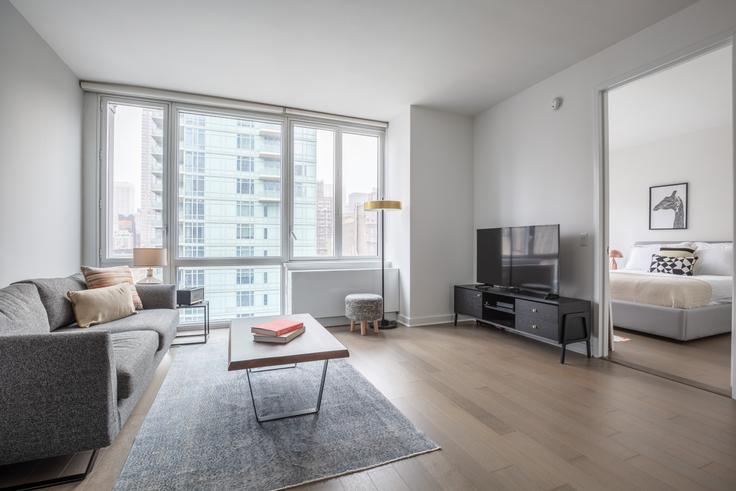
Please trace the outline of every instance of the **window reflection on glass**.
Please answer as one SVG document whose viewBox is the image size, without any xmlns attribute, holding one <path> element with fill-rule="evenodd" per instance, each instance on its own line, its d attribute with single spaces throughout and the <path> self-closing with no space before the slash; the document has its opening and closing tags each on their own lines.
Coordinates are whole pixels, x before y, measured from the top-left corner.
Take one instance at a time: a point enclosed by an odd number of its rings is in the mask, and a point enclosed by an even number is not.
<svg viewBox="0 0 736 491">
<path fill-rule="evenodd" d="M 379 152 L 379 139 L 375 136 L 343 133 L 342 142 L 342 252 L 343 256 L 377 256 L 378 220 L 379 213 L 363 211 L 363 204 L 367 201 L 377 199 Z"/>
<path fill-rule="evenodd" d="M 179 288 L 204 287 L 205 297 L 210 303 L 211 320 L 229 320 L 239 317 L 278 315 L 280 311 L 281 283 L 280 267 L 276 265 L 262 266 L 192 267 L 181 267 L 177 269 L 177 283 Z M 181 323 L 201 322 L 203 313 L 198 309 L 185 309 L 181 311 Z"/>
<path fill-rule="evenodd" d="M 108 102 L 107 107 L 107 161 L 110 178 L 108 190 L 107 257 L 124 258 L 132 257 L 133 247 L 161 247 L 163 243 L 163 174 L 164 150 L 166 143 L 164 128 L 164 113 L 162 109 L 136 105 Z"/>
<path fill-rule="evenodd" d="M 294 163 L 293 170 L 293 254 L 297 257 L 333 256 L 335 235 L 334 212 L 335 203 L 334 194 L 335 131 L 295 126 L 293 140 Z"/>
<path fill-rule="evenodd" d="M 279 230 L 281 226 L 281 124 L 264 122 L 228 116 L 180 112 L 178 116 L 179 132 L 179 215 L 178 256 L 184 258 L 199 257 L 203 258 L 252 257 L 256 250 L 265 251 L 268 256 L 281 256 L 280 234 L 256 234 L 254 229 L 267 227 Z"/>
</svg>

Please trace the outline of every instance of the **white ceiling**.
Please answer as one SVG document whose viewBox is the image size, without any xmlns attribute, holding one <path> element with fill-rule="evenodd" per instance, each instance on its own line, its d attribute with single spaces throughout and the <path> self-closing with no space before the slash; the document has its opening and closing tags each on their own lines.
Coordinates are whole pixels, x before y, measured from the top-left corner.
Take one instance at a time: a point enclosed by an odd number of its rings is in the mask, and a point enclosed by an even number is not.
<svg viewBox="0 0 736 491">
<path fill-rule="evenodd" d="M 404 106 L 415 104 L 467 114 L 476 113 L 550 75 L 617 42 L 695 2 L 691 0 L 299 0 L 11 0 L 16 8 L 81 79 L 131 84 L 219 96 L 385 120 L 399 113 Z"/>
<path fill-rule="evenodd" d="M 728 46 L 631 82 L 609 92 L 608 99 L 609 127 L 609 148 L 614 149 L 625 148 L 665 139 L 709 128 L 732 124 L 732 47 Z"/>
</svg>

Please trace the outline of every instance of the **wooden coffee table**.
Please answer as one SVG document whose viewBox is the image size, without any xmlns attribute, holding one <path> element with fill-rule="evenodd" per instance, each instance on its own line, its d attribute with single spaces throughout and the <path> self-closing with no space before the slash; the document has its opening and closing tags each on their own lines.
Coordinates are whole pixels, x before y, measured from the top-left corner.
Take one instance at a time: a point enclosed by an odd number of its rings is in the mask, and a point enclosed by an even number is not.
<svg viewBox="0 0 736 491">
<path fill-rule="evenodd" d="M 297 314 L 286 316 L 274 316 L 236 319 L 231 322 L 229 330 L 228 363 L 228 371 L 245 370 L 256 418 L 259 423 L 276 420 L 319 413 L 329 360 L 349 357 L 349 350 L 309 314 Z M 298 363 L 324 360 L 317 402 L 314 408 L 294 411 L 262 418 L 258 414 L 250 376 L 255 372 L 296 367 Z M 306 332 L 284 345 L 254 342 L 250 330 L 252 326 L 276 319 L 286 319 L 303 322 Z"/>
</svg>

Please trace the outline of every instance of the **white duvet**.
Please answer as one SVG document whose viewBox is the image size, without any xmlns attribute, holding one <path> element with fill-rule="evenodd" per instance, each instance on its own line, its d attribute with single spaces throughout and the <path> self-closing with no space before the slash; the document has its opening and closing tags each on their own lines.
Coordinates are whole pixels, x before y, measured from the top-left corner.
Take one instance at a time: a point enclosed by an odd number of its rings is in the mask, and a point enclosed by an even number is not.
<svg viewBox="0 0 736 491">
<path fill-rule="evenodd" d="M 694 278 L 709 283 L 712 289 L 711 300 L 709 304 L 721 304 L 732 303 L 733 289 L 733 280 L 732 276 L 708 275 L 682 276 L 663 273 L 657 273 L 629 270 L 617 270 L 610 273 L 613 274 L 626 274 L 645 275 L 655 277 L 664 277 L 670 279 L 679 279 Z"/>
</svg>

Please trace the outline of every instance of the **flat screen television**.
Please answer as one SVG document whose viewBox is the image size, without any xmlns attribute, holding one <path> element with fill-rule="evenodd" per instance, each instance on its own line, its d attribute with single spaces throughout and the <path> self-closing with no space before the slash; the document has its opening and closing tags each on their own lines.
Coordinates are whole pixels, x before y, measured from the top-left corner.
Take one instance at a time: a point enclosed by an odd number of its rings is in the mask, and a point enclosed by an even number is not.
<svg viewBox="0 0 736 491">
<path fill-rule="evenodd" d="M 488 285 L 557 295 L 559 291 L 559 225 L 536 225 L 532 226 L 495 228 L 477 230 L 477 281 Z"/>
</svg>

